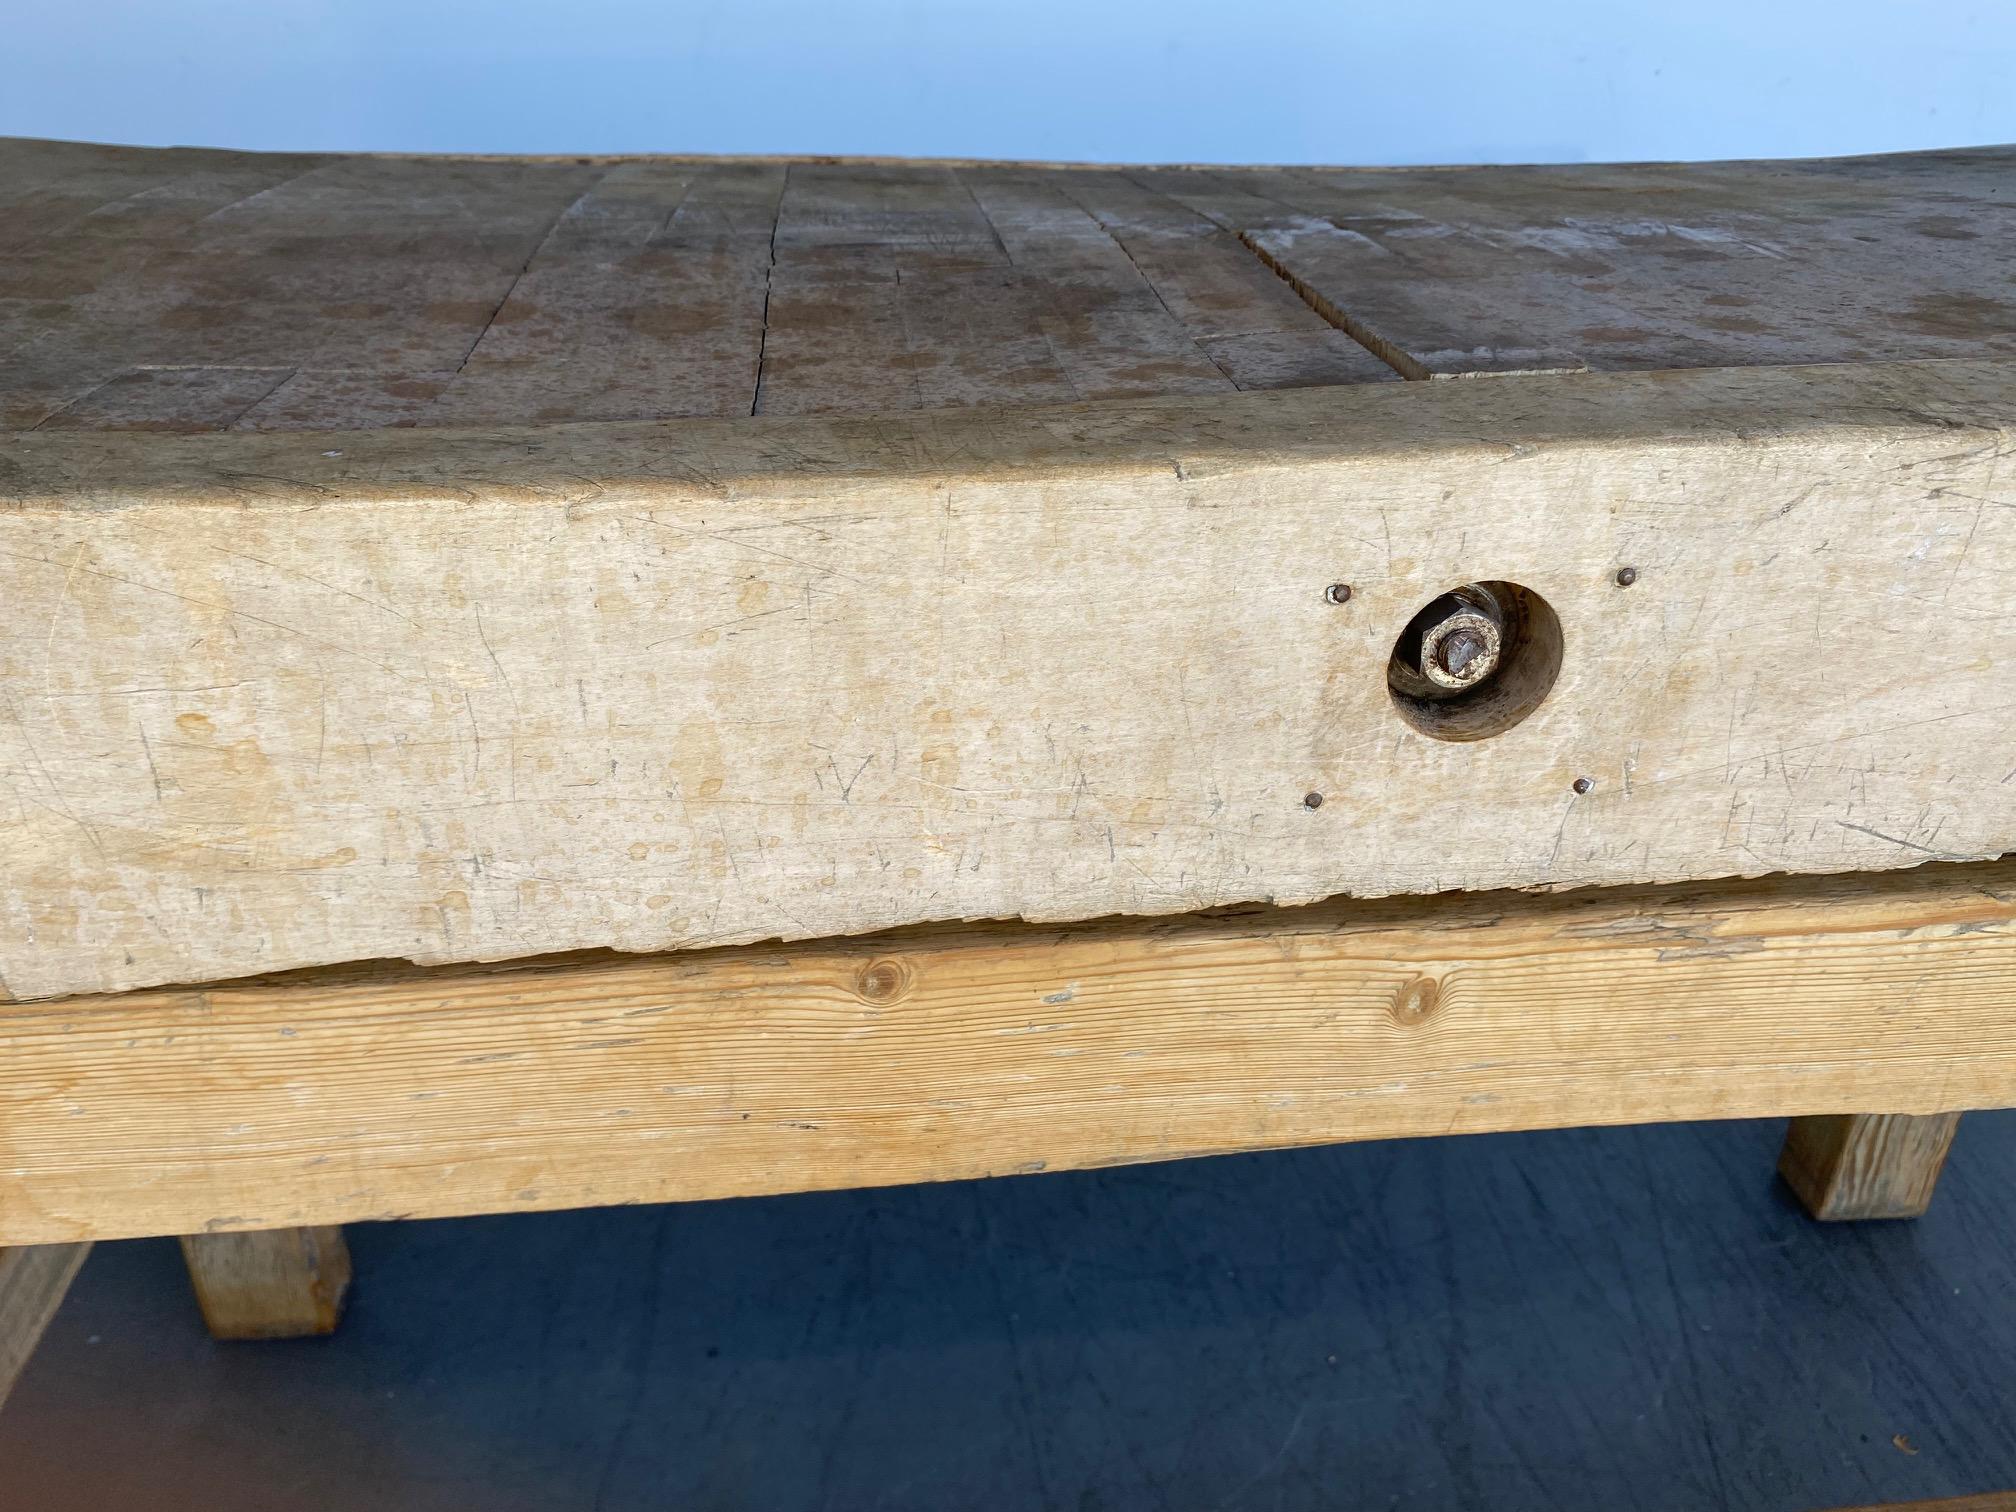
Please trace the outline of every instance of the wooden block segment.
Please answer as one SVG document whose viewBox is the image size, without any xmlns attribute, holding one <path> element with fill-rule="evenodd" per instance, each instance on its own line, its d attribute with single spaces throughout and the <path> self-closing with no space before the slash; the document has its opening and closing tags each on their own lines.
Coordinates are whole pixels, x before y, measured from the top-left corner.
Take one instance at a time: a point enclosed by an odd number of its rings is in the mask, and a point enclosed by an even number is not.
<svg viewBox="0 0 2016 1512">
<path fill-rule="evenodd" d="M 1057 165 L 675 158 L 438 159 L 205 153 L 0 141 L 0 426 L 174 423 L 315 429 L 886 408 L 1145 393 L 1390 379 L 1393 372 L 1329 323 L 1344 325 L 1412 377 L 1576 366 L 1614 369 L 2016 354 L 2008 280 L 2015 267 L 2009 147 L 1834 161 L 1451 169 L 1060 169 Z M 211 368 L 191 381 L 220 402 L 251 368 L 273 368 L 278 388 L 251 406 L 191 400 L 158 374 Z"/>
<path fill-rule="evenodd" d="M 2016 353 L 2016 307 L 1998 295 L 2016 270 L 2015 217 L 2004 195 L 2010 149 L 1919 158 L 1458 170 L 1268 169 L 1156 174 L 1155 185 L 1237 233 L 1330 318 L 1415 379 L 1585 368 L 1608 371 Z"/>
<path fill-rule="evenodd" d="M 181 1247 L 206 1325 L 215 1338 L 229 1340 L 256 1340 L 327 1335 L 337 1328 L 352 1276 L 350 1259 L 342 1229 L 334 1225 L 269 1230 L 181 1235 Z"/>
<path fill-rule="evenodd" d="M 1848 1112 L 1878 1104 L 1920 1115 L 2016 1103 L 2016 860 L 1897 873 L 1543 895 L 1461 895 L 1072 926 L 925 929 L 881 938 L 432 970 L 380 966 L 0 1008 L 1 1243 L 673 1200 L 962 1178 L 1341 1140 L 1688 1119 Z"/>
<path fill-rule="evenodd" d="M 1899 1219 L 1919 1217 L 1926 1211 L 1958 1126 L 1959 1114 L 1926 1116 L 1855 1114 L 1793 1118 L 1779 1162 L 1781 1175 L 1813 1217 L 1825 1220 Z"/>
<path fill-rule="evenodd" d="M 4 1405 L 11 1388 L 28 1361 L 91 1248 L 89 1241 L 0 1248 L 0 1407 Z"/>
<path fill-rule="evenodd" d="M 2010 679 L 1974 605 L 1999 602 L 2016 567 L 2016 362 L 1592 375 L 1489 383 L 1385 384 L 995 411 L 313 435 L 28 434 L 0 438 L 0 685 L 18 691 L 0 722 L 0 766 L 19 775 L 1 819 L 1 979 L 18 999 L 388 957 L 444 964 L 603 946 L 639 951 L 850 934 L 937 920 L 1170 914 L 1241 902 L 1878 868 L 2016 852 L 2016 795 L 2004 749 Z M 1440 740 L 1407 723 L 1388 689 L 1389 655 L 1415 612 L 1455 586 L 1488 578 L 1524 584 L 1558 615 L 1566 656 L 1532 717 L 1488 739 Z"/>
</svg>

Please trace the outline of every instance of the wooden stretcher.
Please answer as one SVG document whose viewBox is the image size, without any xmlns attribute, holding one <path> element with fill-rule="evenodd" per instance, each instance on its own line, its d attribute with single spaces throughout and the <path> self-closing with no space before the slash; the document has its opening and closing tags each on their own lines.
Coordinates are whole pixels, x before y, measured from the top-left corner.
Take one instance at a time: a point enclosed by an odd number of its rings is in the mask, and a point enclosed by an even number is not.
<svg viewBox="0 0 2016 1512">
<path fill-rule="evenodd" d="M 859 161 L 278 156 L 13 141 L 0 165 L 0 1246 L 0 1382 L 92 1239 L 181 1233 L 217 1327 L 254 1334 L 334 1325 L 345 1222 L 948 1179 L 1334 1140 L 1661 1120 L 1792 1115 L 1784 1174 L 1820 1217 L 1921 1212 L 1961 1110 L 2016 1103 L 2016 725 L 2005 586 L 2016 559 L 2016 152 L 2002 149 L 1818 162 L 1462 170 L 1103 168 Z"/>
</svg>

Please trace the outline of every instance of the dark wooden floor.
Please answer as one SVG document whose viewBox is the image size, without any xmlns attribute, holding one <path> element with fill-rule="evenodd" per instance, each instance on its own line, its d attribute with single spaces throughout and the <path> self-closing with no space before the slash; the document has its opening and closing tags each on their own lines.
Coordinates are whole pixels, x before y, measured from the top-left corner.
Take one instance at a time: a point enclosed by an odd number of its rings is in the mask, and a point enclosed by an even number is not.
<svg viewBox="0 0 2016 1512">
<path fill-rule="evenodd" d="M 351 1234 L 361 1280 L 345 1331 L 330 1343 L 215 1346 L 203 1335 L 171 1241 L 101 1246 L 0 1420 L 0 1508 L 51 1511 L 582 1512 L 597 1509 L 1350 1509 L 1735 1509 L 1774 1512 L 2016 1487 L 2016 1113 L 1970 1118 L 1930 1215 L 1919 1223 L 1824 1228 L 1807 1222 L 1769 1181 L 1779 1126 L 1732 1124 L 1394 1143 L 943 1187 L 361 1228 Z"/>
</svg>

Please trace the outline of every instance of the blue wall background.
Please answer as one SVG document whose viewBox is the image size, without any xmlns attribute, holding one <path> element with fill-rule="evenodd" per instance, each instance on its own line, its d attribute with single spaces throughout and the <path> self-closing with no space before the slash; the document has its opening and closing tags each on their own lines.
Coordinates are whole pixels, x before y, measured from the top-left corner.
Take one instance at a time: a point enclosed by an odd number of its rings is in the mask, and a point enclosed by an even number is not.
<svg viewBox="0 0 2016 1512">
<path fill-rule="evenodd" d="M 603 0 L 7 0 L 0 44 L 0 134 L 259 148 L 550 151 L 822 152 L 1107 160 L 1360 162 L 1555 161 L 1850 153 L 2016 140 L 2016 3 L 1706 0 L 1662 6 L 1585 0 L 1260 0 L 714 0 L 707 4 Z"/>
</svg>

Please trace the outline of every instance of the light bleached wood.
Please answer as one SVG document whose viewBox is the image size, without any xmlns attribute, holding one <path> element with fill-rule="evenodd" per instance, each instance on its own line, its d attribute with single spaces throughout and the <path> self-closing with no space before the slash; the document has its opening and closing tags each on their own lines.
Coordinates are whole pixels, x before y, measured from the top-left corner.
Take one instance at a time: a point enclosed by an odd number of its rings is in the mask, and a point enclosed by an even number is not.
<svg viewBox="0 0 2016 1512">
<path fill-rule="evenodd" d="M 209 1332 L 221 1340 L 256 1340 L 321 1336 L 336 1331 L 353 1274 L 343 1230 L 336 1225 L 256 1231 L 186 1234 L 179 1239 L 191 1282 Z"/>
<path fill-rule="evenodd" d="M 955 1179 L 1327 1141 L 1630 1122 L 1852 1111 L 1875 1104 L 1921 1114 L 2016 1103 L 2016 861 L 1885 874 L 1554 895 L 1472 895 L 1072 926 L 939 929 L 866 940 L 420 971 L 381 967 L 0 1008 L 1 1243 L 299 1225 Z"/>
<path fill-rule="evenodd" d="M 1899 866 L 2016 851 L 2016 789 L 2004 740 L 2012 698 L 1997 605 L 2016 553 L 2016 476 L 2007 465 L 2016 368 L 1938 363 L 1352 387 L 1001 412 L 454 432 L 198 437 L 38 434 L 0 438 L 0 661 L 3 872 L 0 976 L 19 999 L 386 956 L 442 963 L 602 946 L 636 950 L 845 934 L 938 919 L 1170 913 L 1244 901 Z M 1558 685 L 1530 719 L 1492 740 L 1453 745 L 1413 732 L 1390 703 L 1385 661 L 1401 626 L 1439 591 L 1482 576 L 1522 582 L 1553 604 L 1568 646 Z"/>
<path fill-rule="evenodd" d="M 1784 1179 L 1813 1217 L 1825 1220 L 1899 1219 L 1921 1217 L 1928 1207 L 1959 1124 L 1959 1114 L 1916 1117 L 1891 1113 L 1799 1117 L 1792 1121 L 1778 1166 Z"/>
<path fill-rule="evenodd" d="M 0 1407 L 5 1405 L 7 1397 L 61 1303 L 91 1247 L 89 1241 L 0 1247 Z"/>
</svg>

